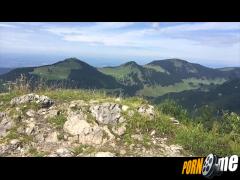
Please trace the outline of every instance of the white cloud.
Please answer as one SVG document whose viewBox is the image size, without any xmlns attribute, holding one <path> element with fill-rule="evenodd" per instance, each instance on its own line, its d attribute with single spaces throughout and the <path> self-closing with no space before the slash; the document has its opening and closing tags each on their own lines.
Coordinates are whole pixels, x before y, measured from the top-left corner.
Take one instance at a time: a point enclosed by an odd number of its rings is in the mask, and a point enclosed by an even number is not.
<svg viewBox="0 0 240 180">
<path fill-rule="evenodd" d="M 17 26 L 9 24 L 0 23 L 0 27 L 7 28 L 15 28 Z"/>
<path fill-rule="evenodd" d="M 218 31 L 229 30 L 240 30 L 240 23 L 234 22 L 208 22 L 204 23 L 190 23 L 182 24 L 174 26 L 167 27 L 161 28 L 161 31 L 170 33 L 170 32 L 172 33 L 181 31 L 182 32 L 191 31 L 195 31 L 212 30 Z"/>
<path fill-rule="evenodd" d="M 97 21 L 96 26 L 98 26 L 98 30 L 99 28 L 102 29 L 111 29 L 122 28 L 130 26 L 136 24 L 133 22 L 98 22 Z"/>
<path fill-rule="evenodd" d="M 102 57 L 109 55 L 123 56 L 152 57 L 176 57 L 186 59 L 202 59 L 206 61 L 210 59 L 217 59 L 224 62 L 235 64 L 240 63 L 240 23 L 219 23 L 215 22 L 203 23 L 167 23 L 169 24 L 156 22 L 152 23 L 113 22 L 100 22 L 96 23 L 42 23 L 36 24 L 32 23 L 27 27 L 28 23 L 20 23 L 19 28 L 15 31 L 0 31 L 0 47 L 1 51 L 7 48 L 22 51 L 35 51 L 48 52 L 52 51 L 57 52 L 59 51 L 72 53 L 77 52 L 93 54 L 102 54 Z M 10 24 L 10 25 L 18 27 L 18 24 Z M 0 23 L 0 25 L 8 23 Z"/>
</svg>

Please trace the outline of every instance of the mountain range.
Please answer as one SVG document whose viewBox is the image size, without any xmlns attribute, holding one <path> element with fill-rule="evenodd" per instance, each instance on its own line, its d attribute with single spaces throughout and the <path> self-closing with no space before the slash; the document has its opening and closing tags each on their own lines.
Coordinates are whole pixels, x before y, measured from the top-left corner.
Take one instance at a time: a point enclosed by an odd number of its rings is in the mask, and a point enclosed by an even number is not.
<svg viewBox="0 0 240 180">
<path fill-rule="evenodd" d="M 172 98 L 177 100 L 182 104 L 189 108 L 196 104 L 201 105 L 210 101 L 216 104 L 223 104 L 227 105 L 221 107 L 233 109 L 237 112 L 236 106 L 232 107 L 224 103 L 234 101 L 234 97 L 239 97 L 240 91 L 238 91 L 240 75 L 240 67 L 222 68 L 211 68 L 203 66 L 199 64 L 192 63 L 179 59 L 174 59 L 156 60 L 144 65 L 140 65 L 133 61 L 128 62 L 118 66 L 110 67 L 97 68 L 75 58 L 69 58 L 50 65 L 33 67 L 17 68 L 12 70 L 0 69 L 0 85 L 7 81 L 14 81 L 21 76 L 21 74 L 31 81 L 33 86 L 36 86 L 40 80 L 44 80 L 47 85 L 58 87 L 70 88 L 93 89 L 102 89 L 115 94 L 121 94 L 127 96 L 140 96 L 154 100 L 154 102 L 159 102 L 167 98 Z M 238 87 L 232 89 L 227 87 Z M 234 95 L 229 94 L 234 91 Z"/>
</svg>

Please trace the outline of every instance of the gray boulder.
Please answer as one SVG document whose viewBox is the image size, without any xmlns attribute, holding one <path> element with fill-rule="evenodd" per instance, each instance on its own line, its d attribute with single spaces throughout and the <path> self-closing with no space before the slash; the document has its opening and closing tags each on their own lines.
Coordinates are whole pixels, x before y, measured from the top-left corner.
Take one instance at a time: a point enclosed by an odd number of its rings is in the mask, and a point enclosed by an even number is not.
<svg viewBox="0 0 240 180">
<path fill-rule="evenodd" d="M 88 123 L 86 119 L 88 117 L 81 112 L 77 112 L 79 113 L 73 113 L 68 116 L 63 128 L 65 132 L 66 132 L 74 136 L 78 135 L 78 139 L 79 143 L 91 145 L 97 145 L 102 143 L 103 133 L 102 129 L 96 124 L 92 124 Z"/>
<path fill-rule="evenodd" d="M 7 130 L 8 130 L 14 127 L 15 123 L 14 121 L 6 116 L 6 114 L 2 114 L 0 118 L 0 137 L 5 137 L 7 134 Z"/>
<path fill-rule="evenodd" d="M 154 106 L 150 105 L 143 105 L 138 108 L 138 112 L 143 115 L 150 116 L 148 117 L 153 117 L 155 113 L 154 110 Z"/>
<path fill-rule="evenodd" d="M 48 97 L 43 95 L 40 95 L 42 96 L 33 93 L 31 94 L 29 94 L 18 97 L 13 98 L 10 103 L 12 105 L 16 105 L 25 103 L 29 103 L 34 102 L 41 105 L 41 107 L 46 108 L 47 108 L 53 105 L 54 103 L 55 102 Z"/>
<path fill-rule="evenodd" d="M 90 110 L 92 114 L 100 124 L 117 124 L 119 120 L 121 117 L 121 106 L 119 104 L 111 103 L 102 103 L 104 104 L 92 105 L 90 108 Z"/>
</svg>

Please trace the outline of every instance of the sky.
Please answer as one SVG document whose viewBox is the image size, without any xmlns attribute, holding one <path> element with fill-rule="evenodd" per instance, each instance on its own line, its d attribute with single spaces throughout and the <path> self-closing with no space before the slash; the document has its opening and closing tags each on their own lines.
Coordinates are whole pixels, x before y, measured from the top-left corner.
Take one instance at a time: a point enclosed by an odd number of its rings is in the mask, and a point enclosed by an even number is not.
<svg viewBox="0 0 240 180">
<path fill-rule="evenodd" d="M 211 67 L 225 67 L 240 66 L 240 22 L 0 22 L 0 67 L 7 67 L 30 66 L 49 64 L 62 60 L 69 57 L 76 57 L 94 66 L 101 66 L 118 65 L 130 61 L 135 61 L 140 64 L 145 64 L 151 61 L 169 58 L 177 58 Z"/>
</svg>

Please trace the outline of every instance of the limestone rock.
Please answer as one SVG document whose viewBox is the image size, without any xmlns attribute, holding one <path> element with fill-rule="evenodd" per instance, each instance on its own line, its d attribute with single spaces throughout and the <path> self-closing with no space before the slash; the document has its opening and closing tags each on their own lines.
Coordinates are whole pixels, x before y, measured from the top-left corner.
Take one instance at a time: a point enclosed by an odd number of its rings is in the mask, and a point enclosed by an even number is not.
<svg viewBox="0 0 240 180">
<path fill-rule="evenodd" d="M 45 142 L 50 143 L 57 143 L 58 141 L 58 133 L 57 132 L 53 132 L 49 134 L 45 140 Z"/>
<path fill-rule="evenodd" d="M 71 151 L 66 148 L 59 148 L 61 149 L 57 149 L 56 154 L 61 157 L 72 157 L 73 155 Z M 54 157 L 56 156 L 51 156 Z"/>
<path fill-rule="evenodd" d="M 122 109 L 124 111 L 126 111 L 130 108 L 128 106 L 124 105 L 123 104 Z"/>
<path fill-rule="evenodd" d="M 12 139 L 10 142 L 11 145 L 19 145 L 20 143 L 21 142 L 17 139 Z"/>
<path fill-rule="evenodd" d="M 28 136 L 32 134 L 34 131 L 35 127 L 35 123 L 31 122 L 27 125 L 25 132 Z"/>
<path fill-rule="evenodd" d="M 139 141 L 143 141 L 143 136 L 139 134 L 133 134 L 135 135 L 131 135 L 131 139 L 132 138 Z"/>
<path fill-rule="evenodd" d="M 73 114 L 69 116 L 68 117 L 66 122 L 65 123 L 63 128 L 65 132 L 66 132 L 74 136 L 77 135 L 78 137 L 79 143 L 86 144 L 94 145 L 95 144 L 101 144 L 102 142 L 103 133 L 102 129 L 97 126 L 96 124 L 94 125 L 91 124 L 86 121 L 86 116 L 82 113 L 78 113 L 80 114 Z"/>
<path fill-rule="evenodd" d="M 29 94 L 18 97 L 13 98 L 10 103 L 12 105 L 16 105 L 26 103 L 34 102 L 41 105 L 43 108 L 47 108 L 53 105 L 54 101 L 49 98 L 49 97 L 42 95 L 41 96 L 33 93 L 31 94 Z"/>
<path fill-rule="evenodd" d="M 116 135 L 121 136 L 125 133 L 126 129 L 126 124 L 125 123 L 123 124 L 119 127 L 114 126 L 112 129 L 113 133 L 118 134 Z"/>
<path fill-rule="evenodd" d="M 96 154 L 95 152 L 95 157 L 115 157 L 115 154 L 114 154 L 110 152 L 97 152 Z"/>
<path fill-rule="evenodd" d="M 152 117 L 153 117 L 155 113 L 154 110 L 154 106 L 150 105 L 143 105 L 139 107 L 138 110 L 139 113 L 145 115 Z"/>
<path fill-rule="evenodd" d="M 171 117 L 170 120 L 172 123 L 177 125 L 180 124 L 178 120 L 173 117 Z"/>
<path fill-rule="evenodd" d="M 109 140 L 111 140 L 115 139 L 115 137 L 110 131 L 106 125 L 102 128 L 105 132 L 106 132 L 109 138 Z"/>
<path fill-rule="evenodd" d="M 104 104 L 96 105 L 92 105 L 90 108 L 90 110 L 92 114 L 100 124 L 114 124 L 118 123 L 119 118 L 120 120 L 121 114 L 121 106 L 119 104 L 111 103 L 102 103 Z"/>
<path fill-rule="evenodd" d="M 35 115 L 35 111 L 31 109 L 27 111 L 26 114 L 26 115 L 30 117 L 34 117 Z"/>
<path fill-rule="evenodd" d="M 73 114 L 67 117 L 67 121 L 65 123 L 63 128 L 65 132 L 66 132 L 72 135 L 77 135 L 82 133 L 83 132 L 89 133 L 88 132 L 91 127 L 90 125 L 86 120 L 86 116 L 82 113 L 78 113 L 80 114 Z"/>
<path fill-rule="evenodd" d="M 121 154 L 119 155 L 125 155 L 126 154 L 126 150 L 122 149 L 121 149 L 119 153 Z"/>
<path fill-rule="evenodd" d="M 3 116 L 1 121 L 0 122 L 0 137 L 5 137 L 7 134 L 7 130 L 8 130 L 14 127 L 15 126 L 15 122 L 11 119 L 5 115 L 4 116 L 2 115 Z"/>
</svg>

